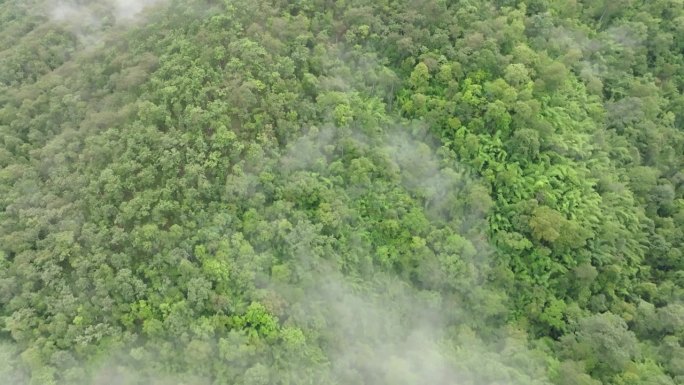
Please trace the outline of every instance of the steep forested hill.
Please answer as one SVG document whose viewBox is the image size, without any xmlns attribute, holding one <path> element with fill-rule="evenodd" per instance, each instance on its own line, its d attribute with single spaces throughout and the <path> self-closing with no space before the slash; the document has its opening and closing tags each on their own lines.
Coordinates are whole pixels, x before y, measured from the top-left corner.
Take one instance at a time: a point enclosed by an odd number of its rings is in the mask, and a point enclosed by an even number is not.
<svg viewBox="0 0 684 385">
<path fill-rule="evenodd" d="M 488 0 L 294 0 L 0 0 L 0 383 L 10 385 L 236 384 L 445 385 L 449 384 L 664 385 L 684 383 L 684 0 Z"/>
</svg>

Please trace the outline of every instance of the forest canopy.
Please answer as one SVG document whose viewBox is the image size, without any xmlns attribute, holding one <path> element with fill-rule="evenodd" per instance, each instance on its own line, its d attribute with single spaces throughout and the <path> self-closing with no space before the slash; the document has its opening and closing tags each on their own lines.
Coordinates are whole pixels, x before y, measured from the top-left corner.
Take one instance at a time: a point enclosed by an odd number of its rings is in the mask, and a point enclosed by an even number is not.
<svg viewBox="0 0 684 385">
<path fill-rule="evenodd" d="M 684 0 L 487 0 L 294 0 L 0 0 L 0 383 L 10 385 L 137 385 L 400 384 L 679 385 L 684 377 Z"/>
</svg>

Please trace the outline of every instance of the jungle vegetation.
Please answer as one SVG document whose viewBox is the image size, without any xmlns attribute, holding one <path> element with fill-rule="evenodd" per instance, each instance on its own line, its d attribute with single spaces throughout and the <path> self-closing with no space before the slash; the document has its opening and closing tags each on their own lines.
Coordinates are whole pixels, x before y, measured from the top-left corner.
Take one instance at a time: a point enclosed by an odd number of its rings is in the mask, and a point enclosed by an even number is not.
<svg viewBox="0 0 684 385">
<path fill-rule="evenodd" d="M 664 385 L 684 383 L 684 0 L 373 0 L 92 0 L 0 0 L 0 383 L 10 385 L 104 384 L 329 385 L 451 384 Z"/>
</svg>

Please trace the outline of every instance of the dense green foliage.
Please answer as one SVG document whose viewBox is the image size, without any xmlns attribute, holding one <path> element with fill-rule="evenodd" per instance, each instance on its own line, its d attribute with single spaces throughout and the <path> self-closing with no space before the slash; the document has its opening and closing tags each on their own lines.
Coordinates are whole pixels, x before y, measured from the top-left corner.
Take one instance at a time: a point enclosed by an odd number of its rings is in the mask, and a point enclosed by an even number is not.
<svg viewBox="0 0 684 385">
<path fill-rule="evenodd" d="M 684 4 L 682 0 L 469 1 L 173 0 L 130 11 L 124 1 L 60 2 L 0 0 L 0 376 L 2 384 L 444 384 L 671 385 L 684 383 Z"/>
</svg>

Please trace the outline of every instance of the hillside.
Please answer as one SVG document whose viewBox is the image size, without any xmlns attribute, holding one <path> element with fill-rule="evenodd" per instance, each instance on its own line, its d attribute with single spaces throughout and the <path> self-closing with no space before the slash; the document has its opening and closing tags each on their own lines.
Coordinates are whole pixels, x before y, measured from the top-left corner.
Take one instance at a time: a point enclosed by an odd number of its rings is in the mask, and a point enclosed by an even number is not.
<svg viewBox="0 0 684 385">
<path fill-rule="evenodd" d="M 497 0 L 295 0 L 0 0 L 0 383 L 10 385 L 269 385 L 408 385 L 429 384 L 684 385 L 684 1 L 680 0 Z"/>
</svg>

